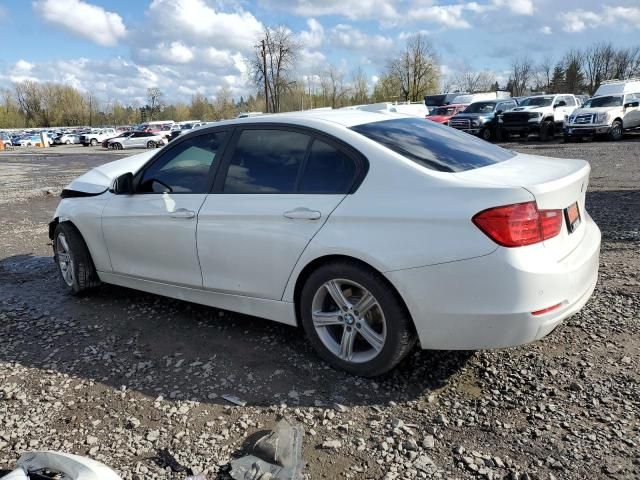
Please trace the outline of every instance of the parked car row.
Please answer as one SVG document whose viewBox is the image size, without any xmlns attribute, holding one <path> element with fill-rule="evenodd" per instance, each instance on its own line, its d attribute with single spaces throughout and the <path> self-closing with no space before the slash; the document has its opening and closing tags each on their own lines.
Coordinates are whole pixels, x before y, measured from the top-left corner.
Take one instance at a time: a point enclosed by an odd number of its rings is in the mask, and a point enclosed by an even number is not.
<svg viewBox="0 0 640 480">
<path fill-rule="evenodd" d="M 508 139 L 512 134 L 525 138 L 532 134 L 537 135 L 543 142 L 553 138 L 558 134 L 563 134 L 566 141 L 577 138 L 600 136 L 615 140 L 621 139 L 625 131 L 640 128 L 640 79 L 604 82 L 598 89 L 593 97 L 585 99 L 583 95 L 564 94 L 535 95 L 527 97 L 509 98 L 501 98 L 496 94 L 496 99 L 466 102 L 474 98 L 469 95 L 457 94 L 452 99 L 450 94 L 425 97 L 425 103 L 439 101 L 452 101 L 450 104 L 430 108 L 428 119 L 480 137 L 487 141 L 495 139 Z"/>
</svg>

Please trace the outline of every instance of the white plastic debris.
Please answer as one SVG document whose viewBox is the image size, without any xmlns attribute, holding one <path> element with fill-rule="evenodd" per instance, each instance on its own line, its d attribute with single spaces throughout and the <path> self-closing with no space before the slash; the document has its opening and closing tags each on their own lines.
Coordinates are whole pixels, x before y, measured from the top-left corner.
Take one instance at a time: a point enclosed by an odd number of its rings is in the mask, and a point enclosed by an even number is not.
<svg viewBox="0 0 640 480">
<path fill-rule="evenodd" d="M 222 396 L 223 398 L 231 403 L 235 404 L 242 407 L 246 406 L 247 402 L 233 395 L 227 394 L 226 394 Z"/>
<path fill-rule="evenodd" d="M 75 455 L 51 451 L 25 452 L 20 458 L 17 463 L 18 468 L 2 478 L 2 480 L 29 480 L 31 474 L 39 474 L 41 479 L 50 476 L 53 478 L 60 478 L 53 476 L 63 474 L 63 478 L 71 480 L 122 480 L 122 478 L 109 468 L 103 464 L 87 458 Z"/>
</svg>

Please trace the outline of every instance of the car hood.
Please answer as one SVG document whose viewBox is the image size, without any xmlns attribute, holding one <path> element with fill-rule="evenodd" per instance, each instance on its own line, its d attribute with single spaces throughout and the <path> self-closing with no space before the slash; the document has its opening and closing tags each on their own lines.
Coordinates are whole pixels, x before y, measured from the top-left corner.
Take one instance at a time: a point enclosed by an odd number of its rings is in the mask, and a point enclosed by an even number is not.
<svg viewBox="0 0 640 480">
<path fill-rule="evenodd" d="M 449 121 L 452 117 L 453 116 L 437 115 L 430 115 L 425 118 L 438 123 L 443 123 Z"/>
<path fill-rule="evenodd" d="M 551 107 L 535 106 L 520 106 L 512 109 L 511 112 L 531 111 L 535 112 L 538 111 L 542 111 L 546 109 L 549 109 Z M 504 113 L 508 113 L 510 112 L 506 112 Z"/>
<path fill-rule="evenodd" d="M 489 118 L 494 116 L 494 114 L 492 113 L 481 113 L 483 114 L 477 113 L 459 113 L 450 119 L 457 118 L 473 119 L 484 118 Z"/>
<path fill-rule="evenodd" d="M 619 106 L 617 107 L 602 107 L 584 108 L 580 108 L 574 111 L 574 114 L 582 114 L 597 113 L 606 112 L 618 109 L 619 109 L 623 108 Z"/>
<path fill-rule="evenodd" d="M 142 153 L 104 164 L 91 170 L 72 181 L 65 189 L 77 192 L 81 192 L 91 194 L 98 194 L 102 193 L 108 189 L 114 179 L 123 174 L 131 172 L 135 174 L 158 150 L 150 150 Z"/>
</svg>

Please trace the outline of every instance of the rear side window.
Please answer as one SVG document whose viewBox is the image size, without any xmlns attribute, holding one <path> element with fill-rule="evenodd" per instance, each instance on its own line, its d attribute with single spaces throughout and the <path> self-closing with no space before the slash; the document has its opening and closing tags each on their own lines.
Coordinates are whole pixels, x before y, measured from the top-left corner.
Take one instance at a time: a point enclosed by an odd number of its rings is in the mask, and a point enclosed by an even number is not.
<svg viewBox="0 0 640 480">
<path fill-rule="evenodd" d="M 434 122 L 428 122 L 419 118 L 403 118 L 364 124 L 351 127 L 352 130 L 425 167 L 434 170 L 444 172 L 459 172 L 487 166 L 507 160 L 513 157 L 515 153 L 482 140 L 474 136 Z"/>
<path fill-rule="evenodd" d="M 268 129 L 263 130 L 251 129 L 242 132 L 236 145 L 226 177 L 223 192 L 228 193 L 257 194 L 264 193 L 294 193 L 299 170 L 306 156 L 311 137 L 301 133 L 289 131 Z"/>
<path fill-rule="evenodd" d="M 300 179 L 298 192 L 303 193 L 344 193 L 348 192 L 354 180 L 356 172 L 356 167 L 353 159 L 348 156 L 344 153 L 330 145 L 319 140 L 314 140 L 312 145 Z"/>
</svg>

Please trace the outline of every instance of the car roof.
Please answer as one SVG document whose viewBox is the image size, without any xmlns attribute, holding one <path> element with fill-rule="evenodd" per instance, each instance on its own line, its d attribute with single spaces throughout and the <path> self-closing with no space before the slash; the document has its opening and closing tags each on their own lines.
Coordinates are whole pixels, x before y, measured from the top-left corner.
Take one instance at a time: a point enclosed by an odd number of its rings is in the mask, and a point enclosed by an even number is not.
<svg viewBox="0 0 640 480">
<path fill-rule="evenodd" d="M 412 116 L 393 112 L 371 112 L 354 109 L 336 110 L 314 110 L 274 114 L 267 114 L 255 117 L 243 118 L 238 118 L 217 122 L 210 127 L 215 127 L 225 125 L 237 125 L 263 123 L 267 124 L 272 123 L 291 124 L 315 126 L 330 123 L 348 127 L 398 118 L 419 118 Z"/>
</svg>

